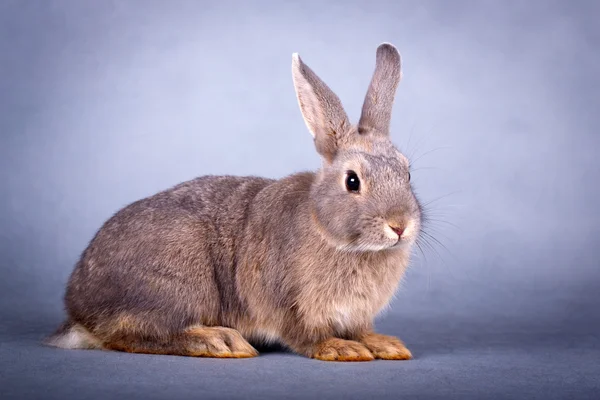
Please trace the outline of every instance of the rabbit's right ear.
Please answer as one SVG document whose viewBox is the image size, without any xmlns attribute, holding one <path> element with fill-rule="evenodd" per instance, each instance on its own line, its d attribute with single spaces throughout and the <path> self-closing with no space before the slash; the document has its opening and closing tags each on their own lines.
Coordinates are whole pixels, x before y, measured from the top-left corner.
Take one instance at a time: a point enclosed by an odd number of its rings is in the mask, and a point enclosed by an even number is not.
<svg viewBox="0 0 600 400">
<path fill-rule="evenodd" d="M 315 141 L 316 148 L 319 154 L 328 161 L 332 161 L 337 150 L 337 142 L 340 136 L 346 134 L 350 127 L 348 118 L 339 99 L 331 90 L 301 59 L 295 52 L 292 57 L 292 77 L 298 102 L 305 122 Z"/>
<path fill-rule="evenodd" d="M 378 46 L 376 53 L 376 67 L 364 102 L 360 119 L 358 125 L 358 129 L 361 134 L 371 132 L 387 136 L 389 135 L 390 123 L 393 104 L 397 88 L 401 80 L 402 75 L 401 68 L 401 57 L 399 51 L 391 44 L 385 42 Z"/>
</svg>

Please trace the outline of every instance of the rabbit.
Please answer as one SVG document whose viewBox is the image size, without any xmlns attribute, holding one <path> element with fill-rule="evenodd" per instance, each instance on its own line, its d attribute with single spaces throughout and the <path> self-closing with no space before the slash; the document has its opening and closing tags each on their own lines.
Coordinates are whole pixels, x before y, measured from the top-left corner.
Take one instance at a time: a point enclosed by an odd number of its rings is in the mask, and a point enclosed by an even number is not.
<svg viewBox="0 0 600 400">
<path fill-rule="evenodd" d="M 292 55 L 292 77 L 299 108 L 323 163 L 317 172 L 299 172 L 278 180 L 251 176 L 201 176 L 125 206 L 106 221 L 83 252 L 68 281 L 64 298 L 67 320 L 43 342 L 50 346 L 72 349 L 100 349 L 135 353 L 224 358 L 246 358 L 258 356 L 258 344 L 277 343 L 301 356 L 327 361 L 411 360 L 411 353 L 400 339 L 374 332 L 374 318 L 387 308 L 410 261 L 411 249 L 420 233 L 423 208 L 412 189 L 409 161 L 390 141 L 390 122 L 395 93 L 401 78 L 401 57 L 395 46 L 385 42 L 377 46 L 375 68 L 357 125 L 351 125 L 338 97 L 302 60 L 297 52 Z"/>
</svg>

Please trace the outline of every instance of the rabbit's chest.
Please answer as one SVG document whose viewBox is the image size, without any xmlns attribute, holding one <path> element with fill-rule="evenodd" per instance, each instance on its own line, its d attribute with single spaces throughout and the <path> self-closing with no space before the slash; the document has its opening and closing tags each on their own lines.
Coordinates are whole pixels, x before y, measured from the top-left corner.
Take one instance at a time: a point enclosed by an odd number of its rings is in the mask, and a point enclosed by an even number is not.
<svg viewBox="0 0 600 400">
<path fill-rule="evenodd" d="M 334 283 L 328 288 L 324 288 L 321 301 L 322 319 L 335 328 L 341 330 L 347 329 L 357 325 L 371 322 L 378 313 L 389 304 L 404 271 L 403 265 L 385 266 L 380 269 L 370 269 L 356 270 L 347 276 Z"/>
<path fill-rule="evenodd" d="M 408 251 L 373 255 L 366 257 L 361 257 L 354 254 L 307 254 L 305 258 L 311 261 L 296 270 L 302 272 L 297 276 L 299 284 L 295 286 L 298 290 L 294 303 L 305 326 L 317 329 L 329 327 L 337 331 L 343 331 L 370 324 L 378 313 L 389 304 L 408 264 L 409 255 Z"/>
</svg>

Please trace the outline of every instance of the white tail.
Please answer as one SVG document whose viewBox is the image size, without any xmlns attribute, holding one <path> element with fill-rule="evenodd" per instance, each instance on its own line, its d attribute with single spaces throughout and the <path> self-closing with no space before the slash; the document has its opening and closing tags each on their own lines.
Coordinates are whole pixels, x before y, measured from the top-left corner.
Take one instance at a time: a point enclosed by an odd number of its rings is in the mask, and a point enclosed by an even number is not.
<svg viewBox="0 0 600 400">
<path fill-rule="evenodd" d="M 103 347 L 101 342 L 96 338 L 86 329 L 82 326 L 78 324 L 68 324 L 70 325 L 65 325 L 54 334 L 45 340 L 44 344 L 55 347 L 67 349 L 100 349 Z"/>
</svg>

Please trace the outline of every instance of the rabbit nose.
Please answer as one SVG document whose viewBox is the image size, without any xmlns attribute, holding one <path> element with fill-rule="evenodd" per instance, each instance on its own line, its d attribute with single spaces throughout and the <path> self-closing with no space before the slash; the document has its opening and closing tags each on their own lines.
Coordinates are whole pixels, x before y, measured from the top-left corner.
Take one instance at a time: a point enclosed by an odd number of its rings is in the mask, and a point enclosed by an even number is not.
<svg viewBox="0 0 600 400">
<path fill-rule="evenodd" d="M 397 234 L 399 238 L 401 237 L 405 229 L 404 227 L 400 226 L 396 226 L 390 225 L 390 228 Z"/>
</svg>

